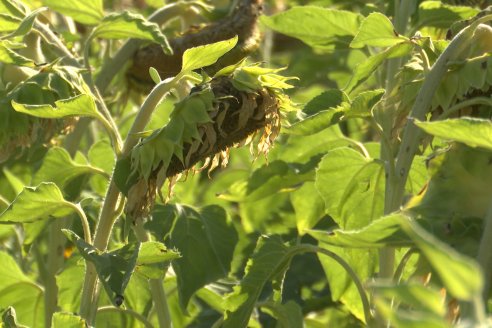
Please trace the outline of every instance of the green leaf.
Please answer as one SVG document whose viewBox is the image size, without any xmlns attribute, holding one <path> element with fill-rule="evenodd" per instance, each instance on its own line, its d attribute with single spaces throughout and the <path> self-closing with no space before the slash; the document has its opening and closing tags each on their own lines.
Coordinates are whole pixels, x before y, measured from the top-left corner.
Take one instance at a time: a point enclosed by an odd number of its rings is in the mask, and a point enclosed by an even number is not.
<svg viewBox="0 0 492 328">
<path fill-rule="evenodd" d="M 5 42 L 0 41 L 0 62 L 22 66 L 33 66 L 33 62 L 29 59 L 25 57 L 18 54 L 9 48 L 9 45 Z"/>
<path fill-rule="evenodd" d="M 110 142 L 107 140 L 100 140 L 92 145 L 88 152 L 88 158 L 91 166 L 99 168 L 106 172 L 107 176 L 101 175 L 95 175 L 91 176 L 89 182 L 92 189 L 97 193 L 101 195 L 104 195 L 107 189 L 109 182 L 108 176 L 110 176 L 113 170 L 115 163 L 115 154 Z"/>
<path fill-rule="evenodd" d="M 99 118 L 100 115 L 96 108 L 95 100 L 90 95 L 82 94 L 71 98 L 55 101 L 55 106 L 48 105 L 30 105 L 18 103 L 12 100 L 12 107 L 18 112 L 24 113 L 32 116 L 44 118 L 61 118 L 69 116 L 85 116 Z"/>
<path fill-rule="evenodd" d="M 286 163 L 282 161 L 274 161 L 254 171 L 250 178 L 248 180 L 246 194 L 242 201 L 256 201 L 291 188 L 297 184 L 309 180 L 313 180 L 314 176 L 314 169 L 319 161 L 319 157 L 312 158 L 312 160 L 305 164 L 293 163 Z"/>
<path fill-rule="evenodd" d="M 85 270 L 84 262 L 78 254 L 73 254 L 65 263 L 63 271 L 62 271 L 56 275 L 56 283 L 58 287 L 58 302 L 61 311 L 72 312 L 78 312 L 80 308 L 80 300 L 81 302 L 80 292 L 83 287 L 83 280 L 79 278 L 84 276 Z"/>
<path fill-rule="evenodd" d="M 25 17 L 27 12 L 28 12 L 28 8 L 22 2 L 14 0 L 0 0 L 0 13 L 5 13 L 14 17 L 21 18 Z"/>
<path fill-rule="evenodd" d="M 262 236 L 259 240 L 253 255 L 248 262 L 245 271 L 245 275 L 241 281 L 239 286 L 234 287 L 234 291 L 226 297 L 225 302 L 226 311 L 223 326 L 225 328 L 246 327 L 250 318 L 251 314 L 255 307 L 256 303 L 265 284 L 280 273 L 284 272 L 290 260 L 296 253 L 294 248 L 290 249 L 282 243 L 281 239 L 277 236 Z"/>
<path fill-rule="evenodd" d="M 330 287 L 331 297 L 333 301 L 340 301 L 350 312 L 354 316 L 363 322 L 365 320 L 363 308 L 360 295 L 351 277 L 347 273 L 345 269 L 336 261 L 325 255 L 318 253 L 318 258 L 325 272 Z M 377 250 L 371 249 L 352 249 L 328 246 L 323 244 L 323 247 L 335 253 L 339 256 L 343 258 L 359 278 L 362 283 L 374 278 L 378 262 L 378 254 Z"/>
<path fill-rule="evenodd" d="M 382 98 L 385 91 L 381 89 L 365 91 L 357 95 L 352 102 L 346 94 L 341 91 L 336 92 L 331 90 L 316 97 L 305 106 L 303 112 L 313 114 L 300 121 L 295 123 L 290 127 L 285 130 L 286 133 L 305 136 L 317 133 L 344 120 L 357 117 L 368 117 L 372 115 L 372 110 L 379 102 Z"/>
<path fill-rule="evenodd" d="M 103 170 L 87 165 L 79 164 L 73 160 L 65 149 L 58 147 L 54 147 L 49 149 L 44 159 L 40 169 L 35 174 L 32 183 L 36 185 L 42 182 L 53 182 L 61 188 L 63 188 L 68 182 L 81 175 L 89 173 L 95 173 L 104 174 Z"/>
<path fill-rule="evenodd" d="M 122 39 L 133 38 L 147 40 L 160 44 L 165 54 L 170 54 L 172 52 L 167 39 L 161 31 L 158 25 L 155 23 L 147 21 L 143 16 L 126 11 L 119 13 L 114 13 L 107 15 L 97 27 L 93 30 L 93 37 L 96 37 L 108 39 Z"/>
<path fill-rule="evenodd" d="M 86 260 L 91 262 L 95 265 L 98 276 L 104 287 L 113 305 L 120 306 L 124 299 L 123 297 L 125 289 L 135 268 L 141 243 L 136 243 L 128 244 L 118 249 L 107 252 L 100 252 L 93 246 L 87 243 L 73 232 L 67 229 L 62 229 L 67 238 L 75 244 L 80 253 Z"/>
<path fill-rule="evenodd" d="M 199 213 L 188 207 L 180 208 L 178 212 L 179 216 L 171 233 L 170 244 L 179 251 L 182 257 L 172 262 L 173 267 L 177 277 L 179 300 L 182 310 L 186 309 L 190 298 L 195 292 L 207 284 L 227 276 L 230 269 L 234 248 L 237 241 L 237 234 L 234 228 L 228 220 L 224 209 L 215 205 L 203 207 Z"/>
<path fill-rule="evenodd" d="M 463 118 L 449 119 L 441 121 L 429 122 L 425 122 L 415 121 L 415 124 L 429 134 L 438 137 L 463 143 L 471 147 L 480 147 L 488 150 L 492 150 L 492 123 L 488 120 L 475 118 L 461 117 Z"/>
<path fill-rule="evenodd" d="M 371 90 L 359 93 L 353 100 L 349 109 L 345 113 L 343 118 L 346 119 L 356 117 L 368 117 L 372 116 L 372 109 L 380 102 L 382 98 L 385 93 L 385 89 L 378 89 L 374 90 Z"/>
<path fill-rule="evenodd" d="M 306 233 L 306 230 L 313 228 L 316 224 L 324 215 L 324 202 L 314 185 L 314 182 L 308 181 L 302 185 L 302 187 L 290 194 L 291 202 L 295 212 L 298 232 L 302 235 Z"/>
<path fill-rule="evenodd" d="M 8 34 L 3 38 L 11 38 L 24 35 L 30 32 L 33 26 L 34 22 L 38 15 L 40 13 L 47 10 L 47 8 L 46 7 L 42 7 L 33 11 L 21 21 L 17 28 L 13 32 Z"/>
<path fill-rule="evenodd" d="M 312 115 L 322 111 L 327 110 L 331 108 L 335 108 L 345 103 L 349 103 L 350 101 L 349 97 L 342 91 L 337 89 L 331 89 L 324 92 L 315 97 L 308 102 L 303 109 L 302 112 L 308 115 Z"/>
<path fill-rule="evenodd" d="M 300 7 L 295 7 L 283 12 L 270 16 L 261 16 L 260 21 L 268 27 L 278 32 L 301 40 L 312 47 L 332 47 L 334 40 L 347 36 L 354 36 L 359 27 L 363 17 L 359 14 L 347 11 L 337 10 L 311 6 L 304 6 Z"/>
<path fill-rule="evenodd" d="M 442 316 L 433 314 L 427 312 L 420 312 L 410 309 L 406 309 L 403 307 L 398 308 L 396 311 L 392 300 L 387 301 L 377 297 L 374 302 L 382 316 L 390 321 L 394 327 L 409 328 L 417 328 L 421 327 L 432 328 L 449 328 L 453 326 Z"/>
<path fill-rule="evenodd" d="M 382 215 L 384 191 L 384 169 L 381 163 L 364 157 L 358 152 L 349 148 L 339 148 L 333 150 L 324 156 L 318 167 L 315 184 L 325 202 L 326 212 L 338 223 L 341 228 L 348 229 L 356 229 L 364 227 L 374 219 Z"/>
<path fill-rule="evenodd" d="M 338 124 L 341 120 L 343 116 L 349 105 L 348 103 L 342 103 L 342 105 L 338 107 L 327 109 L 329 110 L 323 110 L 298 122 L 295 123 L 290 127 L 286 130 L 287 133 L 299 136 L 303 136 L 310 135 L 317 133 L 333 125 Z"/>
<path fill-rule="evenodd" d="M 484 283 L 481 268 L 474 260 L 459 253 L 451 247 L 444 243 L 422 228 L 415 222 L 408 220 L 402 221 L 402 227 L 422 252 L 439 276 L 445 287 L 452 295 L 459 299 L 466 300 L 471 300 L 475 297 L 480 297 Z"/>
<path fill-rule="evenodd" d="M 61 192 L 55 184 L 47 182 L 49 183 L 40 183 L 37 187 L 24 187 L 23 191 L 19 194 L 4 212 L 0 216 L 0 223 L 19 223 L 32 222 L 50 217 L 60 218 L 71 214 L 74 210 L 75 205 L 65 200 Z"/>
<path fill-rule="evenodd" d="M 356 66 L 354 73 L 351 79 L 345 88 L 343 89 L 346 93 L 350 93 L 354 88 L 358 86 L 372 75 L 377 68 L 387 59 L 401 57 L 408 55 L 413 50 L 413 45 L 409 43 L 405 42 L 400 42 L 381 52 L 371 56 L 363 62 Z"/>
<path fill-rule="evenodd" d="M 5 166 L 2 170 L 7 180 L 17 196 L 23 189 L 26 184 L 19 178 L 8 170 Z"/>
<path fill-rule="evenodd" d="M 357 248 L 395 247 L 403 247 L 412 245 L 411 241 L 401 228 L 401 221 L 409 218 L 401 214 L 393 214 L 373 221 L 372 223 L 358 230 L 350 230 L 336 229 L 332 231 L 310 230 L 308 233 L 316 239 L 325 244 L 342 247 Z"/>
<path fill-rule="evenodd" d="M 304 328 L 304 323 L 302 310 L 299 304 L 293 301 L 288 301 L 287 303 L 281 304 L 270 302 L 262 304 L 262 310 L 271 315 L 277 319 L 277 328 Z"/>
<path fill-rule="evenodd" d="M 454 6 L 446 4 L 441 1 L 424 1 L 419 5 L 418 14 L 419 19 L 415 28 L 416 30 L 424 26 L 440 28 L 449 28 L 454 22 L 464 20 L 474 16 L 480 11 L 470 6 Z"/>
<path fill-rule="evenodd" d="M 211 65 L 215 63 L 222 56 L 233 48 L 234 48 L 238 41 L 238 37 L 236 36 L 230 39 L 206 45 L 191 48 L 186 50 L 183 55 L 183 62 L 181 72 L 187 72 Z"/>
<path fill-rule="evenodd" d="M 49 0 L 42 0 L 44 5 L 48 6 L 51 9 L 59 12 L 64 15 L 70 16 L 76 21 L 83 24 L 92 25 L 96 25 L 103 19 L 104 15 L 103 4 L 103 0 L 73 0 L 69 1 Z"/>
<path fill-rule="evenodd" d="M 3 321 L 7 315 L 9 320 L 17 318 L 20 323 L 24 324 L 28 327 L 40 327 L 44 325 L 43 297 L 44 291 L 37 283 L 26 276 L 19 267 L 14 259 L 4 251 L 0 251 L 0 275 L 2 278 L 0 281 L 0 309 L 5 309 L 9 307 L 15 308 L 17 311 L 10 311 L 9 315 L 4 312 Z M 18 323 L 17 327 L 24 327 Z"/>
<path fill-rule="evenodd" d="M 362 23 L 360 28 L 350 45 L 353 48 L 363 48 L 364 46 L 383 47 L 389 47 L 404 41 L 408 41 L 408 38 L 398 34 L 394 28 L 392 22 L 383 14 L 376 12 L 370 14 Z"/>
<path fill-rule="evenodd" d="M 384 297 L 390 299 L 394 298 L 396 302 L 408 305 L 415 310 L 426 312 L 429 314 L 433 314 L 443 317 L 446 312 L 443 301 L 443 296 L 439 291 L 427 286 L 413 282 L 402 283 L 395 285 L 385 282 L 374 282 L 369 285 L 369 288 L 373 290 L 377 297 Z"/>
<path fill-rule="evenodd" d="M 81 318 L 82 317 L 69 313 L 57 312 L 53 314 L 51 325 L 52 328 L 85 328 L 86 324 L 85 320 Z"/>
<path fill-rule="evenodd" d="M 0 11 L 0 32 L 9 32 L 14 31 L 18 28 L 21 21 L 19 18 L 7 14 L 6 15 L 4 11 Z"/>
<path fill-rule="evenodd" d="M 137 261 L 137 265 L 141 265 L 152 264 L 170 261 L 179 258 L 180 256 L 179 254 L 173 251 L 167 249 L 165 245 L 159 242 L 149 241 L 142 243 L 140 251 L 138 257 Z"/>
</svg>

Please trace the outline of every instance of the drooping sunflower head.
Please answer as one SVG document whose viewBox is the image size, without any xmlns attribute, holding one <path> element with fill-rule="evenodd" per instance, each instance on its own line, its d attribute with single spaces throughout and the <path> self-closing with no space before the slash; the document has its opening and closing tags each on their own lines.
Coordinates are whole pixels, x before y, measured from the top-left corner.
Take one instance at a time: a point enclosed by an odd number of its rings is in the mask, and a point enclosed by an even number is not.
<svg viewBox="0 0 492 328">
<path fill-rule="evenodd" d="M 246 66 L 241 63 L 222 69 L 212 78 L 192 88 L 188 96 L 175 105 L 168 124 L 142 139 L 132 151 L 130 156 L 122 161 L 118 166 L 127 168 L 131 173 L 117 182 L 121 190 L 127 194 L 128 198 L 126 213 L 134 219 L 147 215 L 153 204 L 157 193 L 168 178 L 170 191 L 181 175 L 206 169 L 210 172 L 220 166 L 225 167 L 228 163 L 230 148 L 249 145 L 253 156 L 267 155 L 280 131 L 283 112 L 291 107 L 288 99 L 282 91 L 292 86 L 286 82 L 290 79 L 277 74 L 279 70 L 262 68 L 257 65 Z"/>
</svg>

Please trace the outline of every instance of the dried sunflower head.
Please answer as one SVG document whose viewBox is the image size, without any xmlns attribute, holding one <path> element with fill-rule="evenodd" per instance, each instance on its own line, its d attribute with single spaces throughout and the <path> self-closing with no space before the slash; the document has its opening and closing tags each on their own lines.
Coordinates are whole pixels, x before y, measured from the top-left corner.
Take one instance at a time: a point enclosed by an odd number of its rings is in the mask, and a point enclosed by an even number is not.
<svg viewBox="0 0 492 328">
<path fill-rule="evenodd" d="M 182 173 L 207 169 L 210 171 L 219 166 L 225 167 L 228 162 L 230 148 L 250 144 L 254 156 L 268 153 L 280 131 L 282 113 L 282 109 L 290 108 L 287 97 L 283 96 L 283 90 L 292 86 L 285 81 L 290 79 L 277 74 L 278 70 L 262 68 L 257 65 L 246 66 L 241 63 L 220 70 L 211 80 L 194 87 L 186 98 L 176 104 L 168 124 L 140 141 L 134 148 L 129 157 L 120 161 L 116 169 L 116 182 L 119 187 L 128 197 L 126 213 L 134 219 L 146 216 L 154 203 L 156 194 L 167 178 L 170 182 L 170 190 Z M 200 161 L 204 162 L 200 167 L 196 166 Z"/>
</svg>

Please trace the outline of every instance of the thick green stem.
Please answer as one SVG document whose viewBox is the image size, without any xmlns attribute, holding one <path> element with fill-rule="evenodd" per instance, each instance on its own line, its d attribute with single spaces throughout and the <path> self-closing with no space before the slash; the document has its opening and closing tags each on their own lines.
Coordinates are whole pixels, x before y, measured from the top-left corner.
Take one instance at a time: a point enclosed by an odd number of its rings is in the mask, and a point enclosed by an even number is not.
<svg viewBox="0 0 492 328">
<path fill-rule="evenodd" d="M 158 317 L 159 327 L 164 328 L 172 328 L 172 324 L 171 317 L 169 309 L 167 302 L 167 297 L 163 285 L 162 279 L 149 279 L 149 286 L 153 301 L 156 312 Z M 134 230 L 140 242 L 145 242 L 150 240 L 150 236 L 144 229 L 142 225 L 142 220 L 138 220 Z"/>
<path fill-rule="evenodd" d="M 390 141 L 397 109 L 394 104 L 385 102 L 379 116 L 379 123 L 383 131 L 383 135 L 381 143 L 381 158 L 386 164 L 386 175 L 385 202 L 384 213 L 388 215 L 392 211 L 387 201 L 389 199 L 392 192 L 390 175 L 393 175 L 394 163 L 394 155 L 391 140 L 388 144 L 387 139 Z M 405 33 L 409 17 L 415 4 L 415 0 L 395 0 L 395 14 L 394 25 L 397 32 L 401 34 Z M 379 251 L 379 277 L 388 279 L 392 278 L 395 264 L 395 253 L 393 248 L 384 248 Z M 392 93 L 396 85 L 396 75 L 402 63 L 402 58 L 389 59 L 387 66 L 385 87 L 388 97 Z"/>
<path fill-rule="evenodd" d="M 442 79 L 448 68 L 447 65 L 449 61 L 457 59 L 465 50 L 469 48 L 471 42 L 475 24 L 462 30 L 451 42 L 432 67 L 424 81 L 410 113 L 410 117 L 404 130 L 401 144 L 396 159 L 394 175 L 390 176 L 389 186 L 390 190 L 387 194 L 386 213 L 390 213 L 399 209 L 403 201 L 405 186 L 412 162 L 420 143 L 422 133 L 418 127 L 413 123 L 413 119 L 424 120 L 426 115 L 430 110 L 433 97 Z"/>
<path fill-rule="evenodd" d="M 137 133 L 142 131 L 149 121 L 154 110 L 163 97 L 175 86 L 181 77 L 181 75 L 174 77 L 161 82 L 153 89 L 144 102 L 134 121 L 126 140 L 120 157 L 126 156 L 136 144 L 139 138 Z M 114 182 L 114 174 L 110 181 L 106 196 L 100 214 L 94 237 L 94 246 L 98 249 L 102 251 L 106 250 L 114 223 L 117 218 L 117 208 L 120 197 L 120 193 Z M 87 262 L 86 272 L 82 296 L 80 312 L 82 316 L 90 326 L 94 325 L 99 293 L 100 289 L 97 285 L 97 274 L 94 266 L 91 262 Z"/>
<path fill-rule="evenodd" d="M 45 327 L 51 327 L 51 319 L 53 315 L 57 310 L 58 290 L 56 282 L 56 274 L 63 264 L 64 259 L 63 254 L 65 238 L 61 230 L 66 224 L 65 219 L 58 219 L 50 224 L 49 229 L 48 249 L 46 271 L 44 282 L 45 322 Z"/>
</svg>

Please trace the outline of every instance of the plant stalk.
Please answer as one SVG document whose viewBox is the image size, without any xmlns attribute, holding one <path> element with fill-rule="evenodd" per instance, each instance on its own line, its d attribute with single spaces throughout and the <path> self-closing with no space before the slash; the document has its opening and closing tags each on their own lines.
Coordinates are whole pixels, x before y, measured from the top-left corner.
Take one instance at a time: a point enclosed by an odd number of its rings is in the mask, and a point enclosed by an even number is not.
<svg viewBox="0 0 492 328">
<path fill-rule="evenodd" d="M 65 238 L 61 230 L 66 224 L 66 219 L 58 219 L 51 223 L 49 229 L 48 249 L 46 270 L 46 274 L 43 281 L 44 287 L 44 299 L 45 327 L 50 327 L 53 314 L 57 311 L 58 303 L 58 288 L 56 282 L 56 274 L 63 264 L 64 260 L 63 255 L 64 246 L 65 242 Z"/>
<path fill-rule="evenodd" d="M 120 158 L 128 155 L 139 139 L 138 135 L 145 127 L 149 121 L 154 110 L 163 97 L 177 84 L 182 75 L 178 73 L 178 76 L 162 81 L 157 85 L 153 89 L 144 102 L 133 123 L 124 145 Z M 120 197 L 120 192 L 114 182 L 114 173 L 111 178 L 104 202 L 99 217 L 94 238 L 94 246 L 101 251 L 106 251 L 113 226 L 117 218 L 117 208 Z M 92 263 L 87 262 L 87 264 L 80 310 L 81 315 L 91 327 L 94 325 L 100 288 L 97 283 L 97 275 L 95 267 Z"/>
<path fill-rule="evenodd" d="M 153 301 L 156 312 L 158 317 L 159 327 L 164 328 L 172 328 L 172 324 L 171 317 L 164 288 L 162 279 L 149 279 L 149 286 Z M 142 220 L 138 220 L 134 228 L 137 238 L 141 242 L 145 242 L 150 240 L 150 234 L 144 230 Z"/>
</svg>

